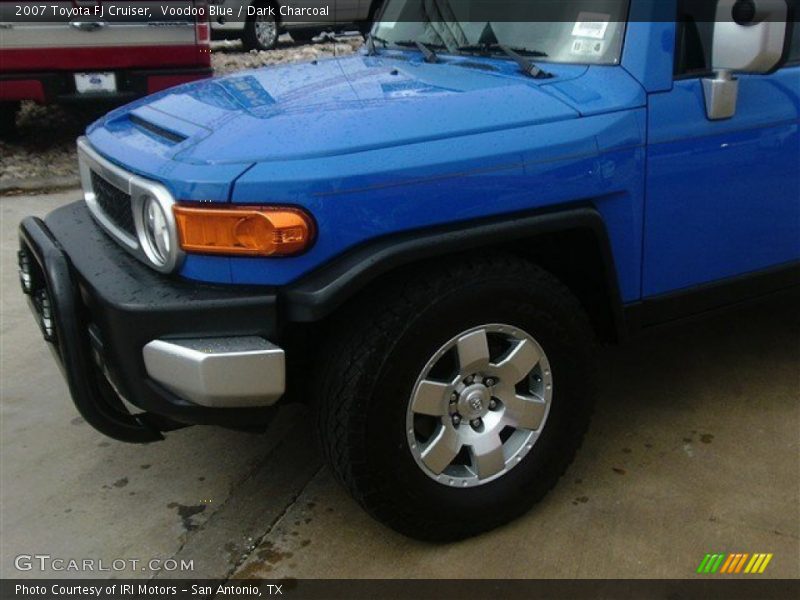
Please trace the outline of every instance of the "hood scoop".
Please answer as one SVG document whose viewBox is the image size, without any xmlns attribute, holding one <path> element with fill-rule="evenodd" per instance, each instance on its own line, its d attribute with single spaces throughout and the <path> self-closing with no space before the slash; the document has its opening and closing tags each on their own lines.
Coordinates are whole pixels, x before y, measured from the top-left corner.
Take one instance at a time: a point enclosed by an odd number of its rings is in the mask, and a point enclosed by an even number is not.
<svg viewBox="0 0 800 600">
<path fill-rule="evenodd" d="M 104 124 L 106 128 L 113 132 L 121 132 L 134 130 L 145 138 L 156 142 L 166 150 L 177 146 L 189 140 L 197 140 L 209 135 L 212 131 L 203 125 L 190 122 L 180 116 L 173 115 L 153 107 L 152 103 L 139 106 L 128 112 L 122 110 L 111 113 Z"/>
<path fill-rule="evenodd" d="M 182 142 L 187 139 L 187 136 L 170 130 L 149 121 L 135 114 L 131 114 L 129 117 L 130 122 L 140 129 L 149 134 L 158 138 L 162 141 L 172 144 L 177 144 Z"/>
</svg>

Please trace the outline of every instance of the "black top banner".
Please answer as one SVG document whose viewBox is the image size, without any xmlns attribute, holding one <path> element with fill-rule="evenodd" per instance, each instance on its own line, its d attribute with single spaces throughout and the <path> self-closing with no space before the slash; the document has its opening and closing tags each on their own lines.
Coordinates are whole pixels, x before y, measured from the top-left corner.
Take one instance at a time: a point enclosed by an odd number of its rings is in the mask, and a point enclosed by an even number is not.
<svg viewBox="0 0 800 600">
<path fill-rule="evenodd" d="M 798 20 L 798 0 L 386 0 L 375 19 L 390 23 L 405 22 L 516 22 L 649 22 L 690 20 L 694 22 L 739 21 L 746 19 L 753 24 L 768 21 Z M 147 23 L 153 26 L 170 26 L 189 21 L 206 20 L 212 23 L 241 22 L 256 19 L 273 19 L 279 23 L 304 24 L 332 24 L 344 22 L 352 12 L 344 0 L 278 0 L 269 4 L 249 0 L 0 0 L 0 31 L 21 22 L 60 23 L 95 21 L 110 23 Z"/>
</svg>

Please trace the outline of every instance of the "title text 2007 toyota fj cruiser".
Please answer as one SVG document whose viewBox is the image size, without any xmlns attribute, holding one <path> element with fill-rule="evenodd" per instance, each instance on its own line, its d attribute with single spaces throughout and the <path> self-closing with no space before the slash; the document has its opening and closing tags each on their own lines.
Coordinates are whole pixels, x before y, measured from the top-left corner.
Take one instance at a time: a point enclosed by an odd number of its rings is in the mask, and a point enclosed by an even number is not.
<svg viewBox="0 0 800 600">
<path fill-rule="evenodd" d="M 401 532 L 424 539 L 451 540 L 486 530 L 521 514 L 552 487 L 571 461 L 588 424 L 592 401 L 592 343 L 620 340 L 638 329 L 800 283 L 800 41 L 786 0 L 576 0 L 518 3 L 441 0 L 389 0 L 361 55 L 246 72 L 174 88 L 118 109 L 91 126 L 79 146 L 85 200 L 21 223 L 20 277 L 45 337 L 55 350 L 79 412 L 96 428 L 119 441 L 150 442 L 182 424 L 203 423 L 244 429 L 263 425 L 279 402 L 312 399 L 322 446 L 334 473 L 370 513 Z"/>
</svg>

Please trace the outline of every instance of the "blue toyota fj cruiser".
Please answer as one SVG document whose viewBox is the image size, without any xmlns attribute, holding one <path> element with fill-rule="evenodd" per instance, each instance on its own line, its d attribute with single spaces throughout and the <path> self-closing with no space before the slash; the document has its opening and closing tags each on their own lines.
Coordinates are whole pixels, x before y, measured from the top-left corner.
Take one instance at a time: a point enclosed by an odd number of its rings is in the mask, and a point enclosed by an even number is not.
<svg viewBox="0 0 800 600">
<path fill-rule="evenodd" d="M 389 0 L 360 55 L 257 70 L 173 88 L 114 111 L 92 126 L 78 143 L 85 200 L 21 222 L 20 276 L 44 337 L 52 345 L 78 410 L 93 427 L 118 440 L 148 443 L 187 423 L 250 429 L 264 427 L 278 404 L 293 400 L 312 402 L 322 448 L 336 476 L 371 514 L 390 526 L 417 539 L 450 540 L 485 531 L 524 512 L 553 486 L 572 460 L 587 427 L 592 403 L 592 349 L 595 342 L 616 342 L 646 327 L 800 284 L 800 34 L 788 0 L 582 0 L 511 2 L 513 19 L 499 9 L 505 3 L 464 0 Z"/>
</svg>

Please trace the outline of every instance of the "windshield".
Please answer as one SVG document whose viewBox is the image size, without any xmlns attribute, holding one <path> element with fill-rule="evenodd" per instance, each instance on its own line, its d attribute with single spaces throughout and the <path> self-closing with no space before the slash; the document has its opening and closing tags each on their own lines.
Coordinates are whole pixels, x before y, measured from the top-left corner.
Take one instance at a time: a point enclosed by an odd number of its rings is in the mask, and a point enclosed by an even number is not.
<svg viewBox="0 0 800 600">
<path fill-rule="evenodd" d="M 381 19 L 371 31 L 379 47 L 395 44 L 408 46 L 411 42 L 421 42 L 435 48 L 438 53 L 488 54 L 502 58 L 509 58 L 499 46 L 527 52 L 537 62 L 596 64 L 619 64 L 629 0 L 387 0 Z"/>
</svg>

